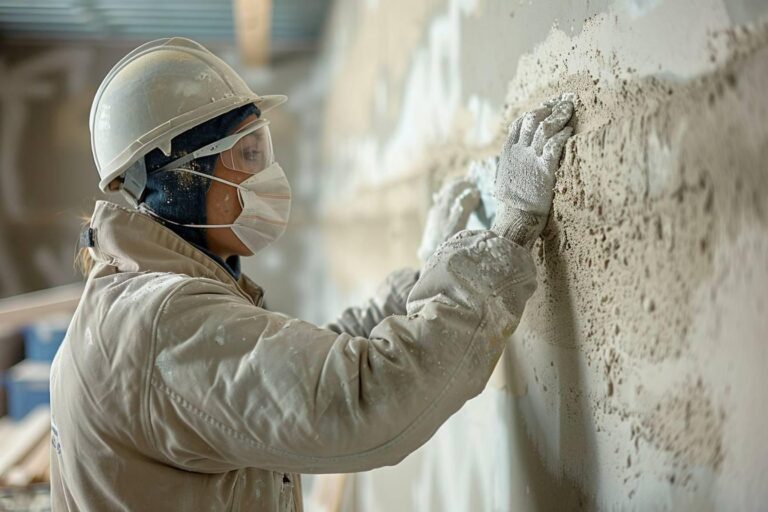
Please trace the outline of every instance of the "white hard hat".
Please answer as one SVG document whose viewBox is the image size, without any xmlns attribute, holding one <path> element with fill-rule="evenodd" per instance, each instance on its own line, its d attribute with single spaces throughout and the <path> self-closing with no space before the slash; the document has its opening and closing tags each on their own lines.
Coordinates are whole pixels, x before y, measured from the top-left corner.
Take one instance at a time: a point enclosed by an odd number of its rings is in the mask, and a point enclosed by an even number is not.
<svg viewBox="0 0 768 512">
<path fill-rule="evenodd" d="M 286 95 L 260 96 L 254 93 L 228 65 L 201 45 L 186 38 L 175 37 L 152 41 L 135 49 L 115 65 L 105 78 L 97 91 L 91 108 L 89 122 L 92 150 L 100 178 L 99 188 L 105 192 L 111 182 L 135 164 L 143 165 L 144 155 L 157 148 L 170 155 L 172 138 L 195 126 L 248 103 L 253 103 L 264 112 L 286 101 Z"/>
</svg>

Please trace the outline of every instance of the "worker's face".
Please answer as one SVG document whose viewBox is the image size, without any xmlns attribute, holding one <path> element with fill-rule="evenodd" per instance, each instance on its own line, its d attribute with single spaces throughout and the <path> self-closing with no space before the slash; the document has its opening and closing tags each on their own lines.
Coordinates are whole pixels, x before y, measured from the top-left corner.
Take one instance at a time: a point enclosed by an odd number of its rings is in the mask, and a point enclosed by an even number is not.
<svg viewBox="0 0 768 512">
<path fill-rule="evenodd" d="M 207 224 L 232 224 L 242 211 L 236 188 L 217 181 L 212 181 L 206 196 L 206 208 Z M 252 253 L 229 228 L 208 228 L 206 236 L 209 250 L 221 257 L 226 258 L 233 255 L 248 256 Z M 224 166 L 219 155 L 216 160 L 214 171 L 214 176 L 232 183 L 241 183 L 251 176 L 247 173 L 231 170 Z M 232 132 L 233 133 L 242 127 L 253 122 L 257 119 L 257 115 L 251 115 L 242 121 Z"/>
</svg>

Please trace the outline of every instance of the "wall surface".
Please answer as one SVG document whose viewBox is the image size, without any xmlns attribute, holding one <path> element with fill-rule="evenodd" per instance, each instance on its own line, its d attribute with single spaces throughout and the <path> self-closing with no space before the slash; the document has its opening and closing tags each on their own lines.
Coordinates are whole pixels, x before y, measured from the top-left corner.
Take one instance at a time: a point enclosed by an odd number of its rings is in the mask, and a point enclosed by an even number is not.
<svg viewBox="0 0 768 512">
<path fill-rule="evenodd" d="M 548 2 L 474 0 L 362 1 L 338 0 L 329 27 L 315 88 L 323 92 L 324 110 L 312 129 L 323 130 L 311 159 L 324 176 L 316 182 L 325 243 L 319 246 L 331 277 L 316 293 L 326 307 L 310 314 L 329 314 L 366 295 L 392 268 L 419 264 L 414 257 L 431 194 L 447 176 L 464 173 L 470 164 L 498 154 L 507 124 L 523 111 L 560 92 L 576 93 L 575 135 L 568 144 L 558 178 L 552 218 L 534 250 L 540 284 L 487 389 L 449 420 L 431 441 L 396 467 L 356 475 L 351 510 L 758 510 L 768 501 L 768 406 L 763 375 L 768 364 L 768 98 L 768 28 L 760 21 L 768 12 L 768 3 L 757 0 L 564 0 Z M 493 162 L 479 167 L 487 176 L 493 172 Z"/>
</svg>

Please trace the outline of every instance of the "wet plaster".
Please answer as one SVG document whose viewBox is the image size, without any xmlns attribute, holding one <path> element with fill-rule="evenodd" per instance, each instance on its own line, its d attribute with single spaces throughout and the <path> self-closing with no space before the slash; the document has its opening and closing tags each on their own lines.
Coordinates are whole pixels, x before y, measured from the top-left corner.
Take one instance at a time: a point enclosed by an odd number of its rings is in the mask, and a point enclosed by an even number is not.
<svg viewBox="0 0 768 512">
<path fill-rule="evenodd" d="M 768 78 L 768 28 L 756 19 L 767 7 L 746 2 L 621 1 L 617 2 L 552 2 L 543 7 L 526 2 L 443 2 L 417 22 L 427 24 L 398 58 L 412 63 L 400 82 L 403 100 L 390 107 L 413 124 L 406 133 L 423 132 L 407 145 L 399 124 L 379 125 L 369 119 L 357 126 L 327 119 L 339 132 L 326 142 L 326 157 L 346 191 L 332 190 L 345 201 L 325 208 L 325 227 L 336 280 L 345 290 L 364 290 L 395 265 L 412 263 L 430 195 L 446 177 L 463 173 L 472 162 L 498 153 L 508 121 L 547 98 L 566 90 L 576 93 L 575 135 L 568 144 L 558 176 L 552 215 L 542 239 L 533 249 L 541 282 L 486 391 L 451 419 L 432 440 L 407 460 L 420 485 L 413 492 L 412 509 L 439 501 L 442 510 L 465 510 L 468 502 L 498 509 L 673 510 L 759 509 L 765 501 L 768 452 L 761 440 L 768 425 L 762 378 L 768 359 L 766 342 L 768 301 L 768 176 L 764 162 L 768 159 L 768 100 L 763 88 Z M 413 79 L 424 71 L 418 55 L 452 55 L 459 39 L 458 76 L 438 70 Z M 435 93 L 415 108 L 423 117 L 443 107 L 440 130 L 429 117 L 420 124 L 402 111 L 416 104 L 406 98 L 411 88 Z M 456 14 L 459 20 L 443 48 L 428 33 Z M 412 157 L 399 167 L 386 169 L 392 151 Z M 349 108 L 375 109 L 375 99 L 358 102 L 348 94 Z M 469 424 L 478 440 L 472 452 L 463 448 Z M 379 472 L 357 477 L 374 489 Z M 385 510 L 384 501 L 371 500 L 366 509 Z M 457 81 L 430 90 L 430 80 Z M 398 482 L 396 468 L 386 470 L 390 482 Z M 447 475 L 440 467 L 463 468 Z M 365 151 L 348 150 L 359 142 Z"/>
<path fill-rule="evenodd" d="M 603 506 L 625 502 L 657 506 L 661 488 L 671 503 L 698 504 L 714 483 L 739 481 L 722 470 L 730 454 L 725 429 L 746 430 L 767 420 L 761 408 L 741 412 L 739 424 L 728 425 L 730 374 L 708 371 L 711 360 L 733 360 L 736 347 L 712 346 L 713 333 L 694 333 L 710 315 L 722 316 L 712 302 L 699 300 L 704 288 L 713 299 L 723 285 L 716 255 L 726 252 L 726 259 L 744 258 L 758 268 L 765 268 L 766 253 L 740 254 L 732 251 L 736 233 L 747 231 L 759 239 L 766 237 L 766 215 L 763 198 L 768 186 L 764 165 L 768 136 L 762 118 L 768 107 L 760 86 L 768 75 L 768 50 L 763 26 L 749 32 L 734 30 L 721 35 L 733 53 L 721 68 L 683 85 L 653 77 L 636 81 L 620 79 L 604 89 L 598 80 L 576 75 L 552 85 L 552 90 L 567 88 L 578 93 L 576 136 L 569 142 L 560 172 L 554 210 L 543 241 L 534 249 L 542 279 L 517 335 L 525 350 L 521 357 L 528 361 L 541 357 L 540 343 L 547 343 L 577 358 L 564 363 L 539 361 L 528 369 L 545 405 L 552 389 L 559 389 L 558 403 L 533 413 L 550 418 L 556 409 L 561 417 L 559 428 L 549 434 L 544 455 L 573 478 L 582 481 Z M 764 337 L 760 314 L 746 320 L 743 339 Z M 739 492 L 711 497 L 722 505 L 747 496 Z M 742 389 L 757 405 L 766 401 L 752 387 Z M 751 309 L 751 296 L 734 297 L 733 303 Z M 586 420 L 593 435 L 591 439 L 577 428 Z M 561 421 L 573 412 L 576 428 Z M 756 349 L 752 356 L 765 360 L 765 349 Z M 753 465 L 754 457 L 747 457 L 735 465 Z M 582 369 L 574 376 L 574 363 Z"/>
</svg>

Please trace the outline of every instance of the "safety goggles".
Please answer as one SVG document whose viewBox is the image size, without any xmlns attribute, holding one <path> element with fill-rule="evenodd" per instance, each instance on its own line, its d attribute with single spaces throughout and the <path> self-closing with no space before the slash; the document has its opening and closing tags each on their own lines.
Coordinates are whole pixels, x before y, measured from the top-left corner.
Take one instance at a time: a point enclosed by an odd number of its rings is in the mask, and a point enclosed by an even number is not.
<svg viewBox="0 0 768 512">
<path fill-rule="evenodd" d="M 231 170 L 252 174 L 259 173 L 274 162 L 274 156 L 268 120 L 259 119 L 235 132 L 235 133 L 203 147 L 163 166 L 157 171 L 162 171 L 182 167 L 193 160 L 199 158 L 219 154 L 223 165 Z"/>
</svg>

